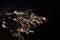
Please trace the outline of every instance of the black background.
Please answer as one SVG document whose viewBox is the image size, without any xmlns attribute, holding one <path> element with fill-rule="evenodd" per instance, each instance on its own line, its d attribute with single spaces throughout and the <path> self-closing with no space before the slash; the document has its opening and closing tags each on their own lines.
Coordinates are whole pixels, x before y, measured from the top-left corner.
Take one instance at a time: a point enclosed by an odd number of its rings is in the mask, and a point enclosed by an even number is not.
<svg viewBox="0 0 60 40">
<path fill-rule="evenodd" d="M 47 3 L 47 1 L 41 0 L 37 1 L 39 0 L 32 1 L 32 0 L 25 1 L 27 0 L 19 0 L 21 1 L 17 0 L 1 0 L 0 3 L 0 11 L 7 10 L 17 9 L 24 8 L 34 9 L 35 8 L 37 13 L 38 11 L 40 16 L 41 15 L 47 17 L 49 21 L 49 23 L 43 24 L 44 25 L 38 28 L 36 28 L 36 32 L 33 34 L 29 35 L 29 39 L 32 40 L 48 40 L 48 31 L 50 34 L 49 35 L 53 34 L 54 30 L 53 32 L 50 32 L 51 30 L 55 28 L 55 26 L 57 26 L 56 22 L 57 24 L 59 21 L 59 12 L 58 14 L 59 10 L 59 6 L 55 3 L 54 3 L 50 1 Z M 14 39 L 16 38 L 14 38 L 9 35 L 9 39 L 8 36 L 8 35 L 3 32 L 0 32 L 0 36 L 1 34 L 0 38 L 1 40 L 6 39 L 4 40 Z M 53 35 L 52 35 L 50 39 L 51 39 Z M 47 6 L 47 4 L 48 4 L 48 5 Z M 57 8 L 56 6 L 57 5 Z M 49 27 L 50 28 L 48 28 L 48 27 Z M 48 30 L 49 29 L 49 32 Z M 3 34 L 4 34 L 4 35 L 3 36 Z M 11 37 L 11 38 L 10 39 L 10 37 Z"/>
</svg>

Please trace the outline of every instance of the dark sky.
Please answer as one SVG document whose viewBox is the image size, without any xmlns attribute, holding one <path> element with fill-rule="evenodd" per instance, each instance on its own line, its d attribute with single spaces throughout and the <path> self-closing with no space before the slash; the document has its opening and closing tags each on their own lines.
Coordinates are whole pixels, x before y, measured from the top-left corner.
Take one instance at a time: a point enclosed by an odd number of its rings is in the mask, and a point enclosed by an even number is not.
<svg viewBox="0 0 60 40">
<path fill-rule="evenodd" d="M 21 1 L 15 0 L 3 0 L 1 1 L 0 2 L 0 9 L 4 9 L 11 8 L 45 8 L 46 6 L 46 2 L 44 1 L 36 1 L 38 0 L 34 1 L 29 0 L 31 1 L 28 0 L 28 1 L 19 0 Z"/>
</svg>

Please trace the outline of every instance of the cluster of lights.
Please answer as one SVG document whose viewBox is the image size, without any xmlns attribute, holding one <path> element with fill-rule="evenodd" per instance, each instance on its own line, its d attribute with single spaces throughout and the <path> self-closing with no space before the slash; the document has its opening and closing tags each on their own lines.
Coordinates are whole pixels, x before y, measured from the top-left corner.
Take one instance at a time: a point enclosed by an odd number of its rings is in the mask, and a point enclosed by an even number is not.
<svg viewBox="0 0 60 40">
<path fill-rule="evenodd" d="M 30 14 L 29 18 L 25 18 L 22 16 L 20 15 L 25 15 L 24 11 L 22 12 L 17 12 L 16 9 L 13 13 L 17 15 L 17 17 L 19 20 L 16 19 L 16 18 L 12 20 L 16 21 L 20 22 L 20 23 L 22 26 L 20 29 L 18 26 L 17 32 L 18 30 L 18 35 L 20 35 L 20 32 L 25 32 L 27 34 L 31 33 L 29 32 L 34 33 L 34 30 L 30 30 L 30 28 L 33 28 L 29 25 L 31 24 L 34 26 L 32 27 L 36 27 L 36 23 L 38 24 L 44 24 L 42 23 L 46 22 L 47 19 L 45 17 L 33 15 L 36 14 L 31 12 L 31 16 Z M 4 24 L 6 23 L 4 21 L 3 24 L 2 23 L 3 28 L 7 27 L 3 25 Z M 25 14 L 28 16 L 28 13 Z M 24 21 L 26 24 L 23 24 Z M 37 22 L 35 23 L 33 22 Z M 27 23 L 28 25 L 26 25 Z M 6 14 L 7 14 L 7 13 L 6 12 Z M 10 12 L 10 14 L 11 14 L 11 13 Z M 18 17 L 18 15 L 19 15 L 19 16 Z M 21 21 L 21 20 L 22 20 L 23 21 Z M 15 33 L 15 35 L 16 35 L 16 34 Z"/>
</svg>

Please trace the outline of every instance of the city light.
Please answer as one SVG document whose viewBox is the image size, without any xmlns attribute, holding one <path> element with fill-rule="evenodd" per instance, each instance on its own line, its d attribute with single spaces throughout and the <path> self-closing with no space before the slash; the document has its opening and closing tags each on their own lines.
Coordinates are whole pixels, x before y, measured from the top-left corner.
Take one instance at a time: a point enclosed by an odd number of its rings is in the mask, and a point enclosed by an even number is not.
<svg viewBox="0 0 60 40">
<path fill-rule="evenodd" d="M 14 22 L 17 22 L 15 24 L 13 23 L 13 26 L 12 27 L 14 30 L 13 30 L 10 28 L 9 27 L 5 26 L 5 23 L 7 25 L 11 23 L 3 22 L 2 26 L 3 28 L 7 28 L 11 30 L 11 33 L 14 33 L 10 35 L 14 36 L 14 37 L 17 36 L 17 37 L 20 37 L 21 36 L 21 33 L 24 33 L 25 32 L 28 35 L 29 33 L 34 33 L 35 31 L 30 29 L 33 28 L 33 29 L 37 27 L 40 27 L 40 24 L 43 24 L 47 19 L 45 17 L 39 16 L 36 13 L 30 12 L 30 15 L 28 15 L 29 11 L 28 10 L 25 12 L 25 11 L 23 11 L 21 12 L 21 11 L 18 12 L 18 11 L 15 10 L 15 11 L 13 11 L 13 13 L 6 13 L 7 15 L 11 15 L 12 14 L 13 16 L 16 16 L 16 18 L 12 18 L 14 20 Z M 9 16 L 9 18 L 11 19 L 11 17 Z M 17 33 L 13 31 L 17 31 Z M 13 14 L 16 14 L 16 15 L 13 15 Z M 37 23 L 39 26 L 37 26 Z M 14 27 L 16 25 L 16 28 Z M 33 25 L 32 27 L 31 25 Z M 30 10 L 31 11 L 31 10 Z M 9 20 L 8 20 L 9 21 Z M 15 28 L 15 29 L 14 28 Z"/>
</svg>

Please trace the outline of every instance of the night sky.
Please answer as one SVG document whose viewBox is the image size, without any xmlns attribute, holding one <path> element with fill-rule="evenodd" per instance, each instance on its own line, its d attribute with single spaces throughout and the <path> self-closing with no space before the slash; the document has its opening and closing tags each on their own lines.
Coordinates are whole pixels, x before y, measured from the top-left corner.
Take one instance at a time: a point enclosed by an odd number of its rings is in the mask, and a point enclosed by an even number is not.
<svg viewBox="0 0 60 40">
<path fill-rule="evenodd" d="M 34 1 L 29 0 L 31 1 L 28 0 L 28 1 L 23 0 L 25 1 L 21 0 L 20 1 L 16 0 L 3 0 L 1 2 L 0 0 L 1 5 L 0 3 L 1 6 L 0 7 L 1 9 L 5 8 L 3 9 L 10 8 L 42 8 L 46 7 L 46 2 L 44 1 L 36 1 L 38 0 Z M 44 2 L 45 2 L 45 3 L 44 4 Z"/>
</svg>

